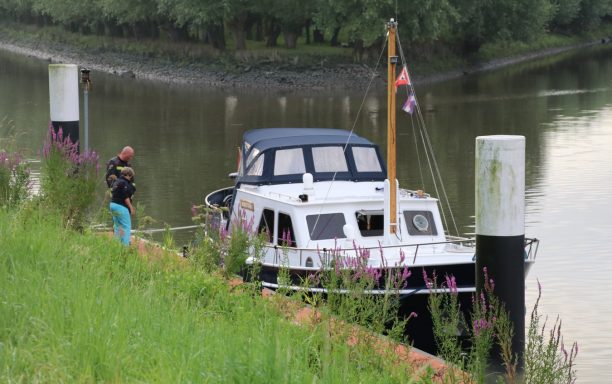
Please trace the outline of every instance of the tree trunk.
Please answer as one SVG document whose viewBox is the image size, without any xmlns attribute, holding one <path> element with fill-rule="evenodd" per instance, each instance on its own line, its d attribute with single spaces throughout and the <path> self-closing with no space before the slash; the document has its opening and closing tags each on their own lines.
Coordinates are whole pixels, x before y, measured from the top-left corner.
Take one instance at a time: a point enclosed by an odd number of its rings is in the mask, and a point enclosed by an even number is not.
<svg viewBox="0 0 612 384">
<path fill-rule="evenodd" d="M 330 42 L 330 45 L 333 46 L 337 46 L 339 45 L 338 36 L 339 38 L 340 27 L 335 27 L 337 28 L 334 28 Z"/>
<path fill-rule="evenodd" d="M 311 24 L 310 20 L 308 20 L 305 25 L 305 43 L 308 44 L 306 45 L 311 44 L 310 29 L 310 24 Z"/>
<path fill-rule="evenodd" d="M 260 19 L 256 21 L 255 25 L 254 38 L 253 40 L 258 41 L 263 41 L 264 39 L 264 32 L 263 23 L 261 19 Z"/>
<path fill-rule="evenodd" d="M 277 47 L 277 40 L 281 32 L 280 24 L 274 19 L 270 19 L 264 22 L 264 33 L 266 37 L 266 47 Z"/>
<path fill-rule="evenodd" d="M 323 43 L 324 41 L 324 32 L 319 29 L 314 28 L 316 29 L 313 30 L 313 42 L 316 43 Z"/>
<path fill-rule="evenodd" d="M 225 50 L 226 44 L 225 45 L 224 29 L 223 25 L 215 25 L 207 27 L 207 36 L 208 40 L 213 47 L 213 48 L 217 49 L 221 51 Z"/>
<path fill-rule="evenodd" d="M 231 31 L 234 37 L 236 48 L 236 50 L 246 50 L 246 24 L 248 16 L 246 12 L 241 12 L 232 19 L 228 20 L 227 24 Z"/>
<path fill-rule="evenodd" d="M 283 34 L 285 42 L 286 48 L 291 49 L 295 49 L 297 46 L 297 40 L 298 34 L 292 31 L 284 31 Z"/>
<path fill-rule="evenodd" d="M 355 62 L 360 63 L 362 62 L 362 59 L 364 51 L 364 41 L 361 39 L 357 39 L 354 44 L 353 53 L 353 58 Z"/>
</svg>

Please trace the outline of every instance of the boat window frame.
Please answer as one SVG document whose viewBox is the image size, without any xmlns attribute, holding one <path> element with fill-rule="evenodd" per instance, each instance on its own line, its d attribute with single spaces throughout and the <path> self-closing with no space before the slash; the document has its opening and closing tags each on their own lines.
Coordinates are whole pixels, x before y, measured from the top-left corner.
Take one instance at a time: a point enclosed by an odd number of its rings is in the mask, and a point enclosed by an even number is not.
<svg viewBox="0 0 612 384">
<path fill-rule="evenodd" d="M 438 236 L 438 232 L 436 223 L 435 218 L 432 211 L 428 210 L 403 210 L 402 215 L 404 219 L 409 236 Z M 415 216 L 420 215 L 425 217 L 429 223 L 427 231 L 419 230 L 413 222 Z"/>
<path fill-rule="evenodd" d="M 274 154 L 271 169 L 271 178 L 281 178 L 293 175 L 302 175 L 308 171 L 308 165 L 306 161 L 306 152 L 304 147 L 300 146 L 295 146 L 297 147 L 278 148 L 274 150 Z M 280 151 L 295 151 L 298 150 L 301 152 L 301 157 L 303 170 L 298 172 L 282 173 L 277 174 L 276 171 L 277 163 L 277 159 L 281 159 L 283 156 L 278 156 Z"/>
<path fill-rule="evenodd" d="M 348 147 L 346 153 L 347 160 L 349 161 L 354 180 L 361 180 L 368 179 L 375 180 L 386 179 L 387 173 L 386 165 L 383 159 L 379 149 L 376 145 L 371 145 L 353 144 Z M 372 148 L 374 151 L 378 160 L 378 164 L 382 167 L 380 172 L 358 172 L 353 150 L 353 148 L 358 148 L 356 147 Z"/>
<path fill-rule="evenodd" d="M 260 152 L 250 163 L 247 168 L 247 170 L 245 176 L 248 177 L 262 177 L 265 175 L 266 167 L 266 159 L 267 157 L 265 151 L 264 152 Z M 261 162 L 261 173 L 257 174 L 252 174 L 251 172 L 255 166 L 256 165 L 260 164 Z"/>
<path fill-rule="evenodd" d="M 276 216 L 276 212 L 273 208 L 264 207 L 261 211 L 259 222 L 257 228 L 257 232 L 259 236 L 263 232 L 262 229 L 261 224 L 264 217 L 266 211 L 273 213 L 272 214 L 272 222 L 271 227 L 266 225 L 266 226 L 269 230 L 268 237 L 268 244 L 274 244 L 275 242 L 275 232 Z"/>
<path fill-rule="evenodd" d="M 237 183 L 242 183 L 262 185 L 268 185 L 290 183 L 302 183 L 303 173 L 280 175 L 276 176 L 273 174 L 277 151 L 281 150 L 297 148 L 302 148 L 303 152 L 306 172 L 310 172 L 313 176 L 314 181 L 346 180 L 349 181 L 383 181 L 386 177 L 386 166 L 382 158 L 378 146 L 374 145 L 358 145 L 350 144 L 344 153 L 348 168 L 348 172 L 314 172 L 314 164 L 312 148 L 317 147 L 322 147 L 337 146 L 337 144 L 314 144 L 310 145 L 295 145 L 272 148 L 260 151 L 257 157 L 264 156 L 263 161 L 263 170 L 261 175 L 253 175 L 249 174 L 250 170 L 257 158 L 253 158 L 247 166 L 246 173 L 237 180 Z M 375 151 L 379 163 L 383 170 L 382 172 L 357 172 L 352 147 L 360 147 L 371 148 Z M 256 148 L 251 148 L 252 152 Z"/>
<path fill-rule="evenodd" d="M 291 214 L 278 210 L 280 211 L 276 211 L 276 224 L 275 222 L 276 228 L 275 239 L 276 239 L 275 243 L 276 245 L 288 248 L 297 248 L 297 235 L 295 231 L 295 227 L 293 224 L 293 218 Z M 280 235 L 281 227 L 280 228 L 281 220 L 281 215 L 287 216 L 291 225 L 291 229 L 290 233 L 291 237 L 290 241 L 294 244 L 282 244 L 282 239 Z"/>
<path fill-rule="evenodd" d="M 341 239 L 339 238 L 346 239 L 346 235 L 344 233 L 344 227 L 347 223 L 346 218 L 343 212 L 333 212 L 331 213 L 326 213 L 306 215 L 305 219 L 309 238 L 314 241 L 324 240 Z M 343 224 L 339 228 L 339 232 L 337 229 L 332 236 L 321 237 L 321 235 L 324 231 L 324 229 L 318 231 L 320 232 L 319 236 L 312 236 L 315 228 L 311 228 L 311 224 L 308 219 L 314 217 L 315 222 L 312 223 L 313 226 L 316 222 L 318 227 L 323 217 L 324 221 L 326 216 L 341 216 L 343 220 Z M 316 217 L 319 216 L 318 223 Z M 327 234 L 330 231 L 326 231 Z"/>
<path fill-rule="evenodd" d="M 349 162 L 343 145 L 337 144 L 328 144 L 324 145 L 314 145 L 309 148 L 311 153 L 312 159 L 312 168 L 313 174 L 349 174 L 351 170 Z M 343 165 L 345 166 L 345 170 L 338 170 L 320 171 L 316 169 L 316 165 L 314 152 L 316 150 L 329 149 L 327 148 L 339 149 L 342 154 L 342 159 L 344 160 Z"/>
<path fill-rule="evenodd" d="M 354 218 L 355 216 L 356 228 L 362 237 L 379 237 L 384 236 L 385 226 L 384 214 L 384 210 L 361 210 L 355 211 Z M 378 221 L 375 223 L 381 225 L 381 229 L 362 229 L 360 225 L 360 221 L 358 215 L 367 216 L 377 216 L 377 221 L 380 220 L 380 223 Z M 369 232 L 363 232 L 367 230 Z"/>
</svg>

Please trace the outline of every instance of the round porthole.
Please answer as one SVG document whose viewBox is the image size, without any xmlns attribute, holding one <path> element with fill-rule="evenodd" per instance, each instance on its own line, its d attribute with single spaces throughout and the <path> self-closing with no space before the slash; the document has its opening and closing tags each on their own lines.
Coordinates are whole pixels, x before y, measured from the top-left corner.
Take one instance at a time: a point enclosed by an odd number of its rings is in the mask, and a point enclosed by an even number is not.
<svg viewBox="0 0 612 384">
<path fill-rule="evenodd" d="M 313 267 L 313 262 L 312 258 L 308 257 L 307 258 L 305 262 L 305 266 L 308 267 Z"/>
<path fill-rule="evenodd" d="M 424 215 L 420 214 L 415 214 L 412 221 L 415 228 L 421 232 L 427 232 L 429 228 L 429 224 L 428 220 Z"/>
</svg>

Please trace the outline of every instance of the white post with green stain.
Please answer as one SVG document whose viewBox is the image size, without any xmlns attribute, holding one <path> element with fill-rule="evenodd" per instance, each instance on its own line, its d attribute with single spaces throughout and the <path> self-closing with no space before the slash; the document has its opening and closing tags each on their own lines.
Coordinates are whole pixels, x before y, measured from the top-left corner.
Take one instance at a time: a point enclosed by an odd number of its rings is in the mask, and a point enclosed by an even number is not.
<svg viewBox="0 0 612 384">
<path fill-rule="evenodd" d="M 480 136 L 476 138 L 476 165 L 475 169 L 476 183 L 476 233 L 481 235 L 498 236 L 509 236 L 524 235 L 525 155 L 525 136 L 494 135 L 492 136 Z"/>
<path fill-rule="evenodd" d="M 475 190 L 476 242 L 476 286 L 479 293 L 483 291 L 487 278 L 494 280 L 494 293 L 504 304 L 514 328 L 514 336 L 512 342 L 512 353 L 519 356 L 519 366 L 522 366 L 525 338 L 525 285 L 524 281 L 525 245 L 525 136 L 495 135 L 493 136 L 480 136 L 476 138 Z"/>
<path fill-rule="evenodd" d="M 78 66 L 73 64 L 51 64 L 48 66 L 49 74 L 49 87 L 50 117 L 52 124 L 56 131 L 61 127 L 65 138 L 69 135 L 73 143 L 79 141 L 79 77 Z"/>
</svg>

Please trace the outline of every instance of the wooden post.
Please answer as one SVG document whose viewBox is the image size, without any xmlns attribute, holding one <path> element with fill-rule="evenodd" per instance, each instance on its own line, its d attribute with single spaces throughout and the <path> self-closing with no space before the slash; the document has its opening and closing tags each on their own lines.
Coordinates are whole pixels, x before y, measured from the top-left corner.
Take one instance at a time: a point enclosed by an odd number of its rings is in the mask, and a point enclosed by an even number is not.
<svg viewBox="0 0 612 384">
<path fill-rule="evenodd" d="M 397 223 L 397 203 L 396 199 L 397 195 L 396 186 L 396 99 L 395 78 L 397 58 L 396 53 L 396 30 L 397 24 L 392 18 L 387 25 L 388 31 L 388 104 L 387 108 L 388 112 L 387 149 L 387 177 L 389 181 L 390 191 L 390 223 L 389 233 L 392 234 L 396 233 Z"/>
</svg>

